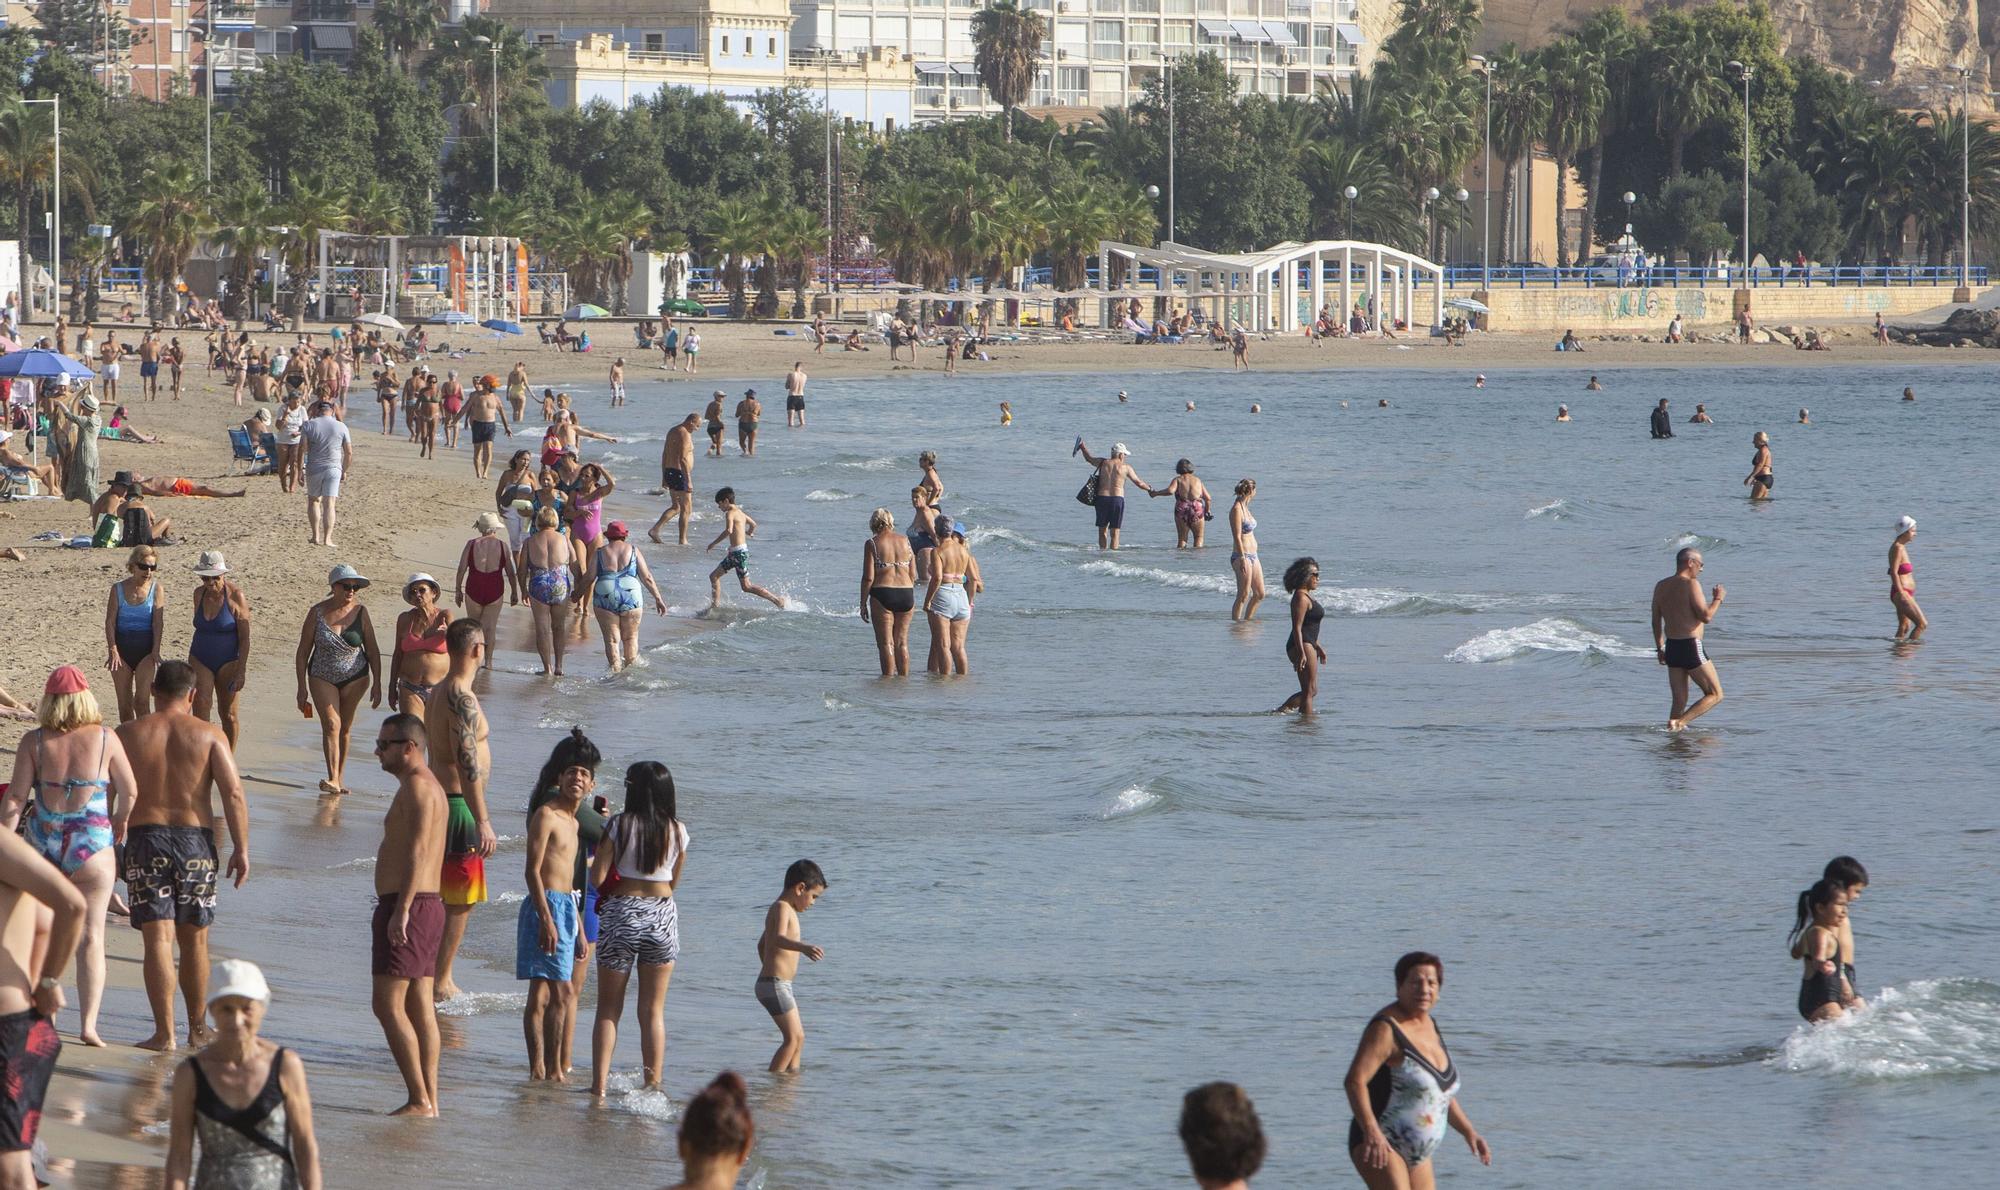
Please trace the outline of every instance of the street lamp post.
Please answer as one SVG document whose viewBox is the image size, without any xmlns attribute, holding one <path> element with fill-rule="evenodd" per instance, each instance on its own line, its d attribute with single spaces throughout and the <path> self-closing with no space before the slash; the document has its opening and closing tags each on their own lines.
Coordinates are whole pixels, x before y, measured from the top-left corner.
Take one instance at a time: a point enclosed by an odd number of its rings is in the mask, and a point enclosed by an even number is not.
<svg viewBox="0 0 2000 1190">
<path fill-rule="evenodd" d="M 1352 219 L 1352 205 L 1359 193 L 1358 189 L 1350 184 L 1343 189 L 1343 196 L 1345 201 L 1343 223 L 1343 238 L 1352 240 L 1353 236 Z"/>
<path fill-rule="evenodd" d="M 1965 300 L 1970 300 L 1969 242 L 1970 191 L 1969 180 L 1969 127 L 1970 123 L 1969 88 L 1970 67 L 1957 67 L 1960 80 L 1962 140 L 1961 242 L 1959 288 L 1967 291 Z"/>
<path fill-rule="evenodd" d="M 497 195 L 499 188 L 500 137 L 498 119 L 498 60 L 501 46 L 493 38 L 483 35 L 476 35 L 472 41 L 488 46 L 491 56 L 491 70 L 492 171 L 491 192 Z"/>
<path fill-rule="evenodd" d="M 62 164 L 60 96 L 56 95 L 46 99 L 21 99 L 22 104 L 51 104 L 53 117 L 53 194 L 51 228 L 51 260 L 53 268 L 51 298 L 51 311 L 60 311 L 62 275 L 61 257 L 62 199 Z M 31 285 L 22 295 L 23 311 L 22 324 L 25 325 L 33 304 Z M 59 342 L 56 346 L 59 352 L 62 346 Z"/>
<path fill-rule="evenodd" d="M 1622 196 L 1623 201 L 1627 208 L 1627 217 L 1625 223 L 1625 231 L 1629 236 L 1633 230 L 1631 221 L 1633 205 L 1636 201 L 1636 194 L 1628 190 Z"/>
<path fill-rule="evenodd" d="M 1484 115 L 1485 132 L 1483 146 L 1484 163 L 1482 169 L 1482 261 L 1481 290 L 1490 290 L 1490 217 L 1492 149 L 1492 68 L 1488 59 L 1481 55 L 1473 55 L 1469 59 L 1484 76 L 1485 90 Z"/>
<path fill-rule="evenodd" d="M 1464 225 L 1467 221 L 1467 211 L 1466 206 L 1471 196 L 1466 188 L 1461 187 L 1456 190 L 1454 196 L 1460 205 L 1460 214 L 1455 221 L 1453 236 L 1453 251 L 1446 254 L 1448 257 L 1462 254 L 1462 237 Z"/>
<path fill-rule="evenodd" d="M 1739 75 L 1743 89 L 1744 135 L 1743 147 L 1742 232 L 1743 265 L 1746 290 L 1754 280 L 1751 263 L 1750 238 L 1749 200 L 1751 150 L 1750 95 L 1750 83 L 1755 73 L 1755 67 L 1732 59 L 1725 65 Z"/>
<path fill-rule="evenodd" d="M 1173 81 L 1173 59 L 1163 54 L 1161 60 L 1166 93 L 1168 132 L 1167 242 L 1176 241 L 1175 209 L 1176 141 L 1174 88 Z"/>
<path fill-rule="evenodd" d="M 1423 195 L 1423 201 L 1427 222 L 1427 250 L 1431 255 L 1436 255 L 1436 224 L 1434 203 L 1440 196 L 1440 191 L 1434 186 L 1426 189 Z"/>
</svg>

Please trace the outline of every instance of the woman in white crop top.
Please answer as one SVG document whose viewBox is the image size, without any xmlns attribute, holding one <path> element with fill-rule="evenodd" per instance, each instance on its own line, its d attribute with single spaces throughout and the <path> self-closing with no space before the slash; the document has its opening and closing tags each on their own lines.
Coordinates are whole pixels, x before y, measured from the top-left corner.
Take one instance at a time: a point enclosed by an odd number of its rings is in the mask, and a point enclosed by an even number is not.
<svg viewBox="0 0 2000 1190">
<path fill-rule="evenodd" d="M 593 1033 L 592 1094 L 604 1098 L 628 983 L 636 966 L 639 979 L 638 1025 L 641 1031 L 643 1087 L 660 1090 L 665 1040 L 664 1005 L 673 965 L 679 951 L 677 909 L 672 895 L 680 882 L 691 833 L 678 818 L 673 777 L 664 764 L 645 760 L 627 770 L 625 809 L 607 825 L 605 838 L 593 857 L 591 879 L 600 889 L 597 959 L 599 979 L 597 1015 Z M 616 874 L 614 888 L 603 887 Z"/>
</svg>

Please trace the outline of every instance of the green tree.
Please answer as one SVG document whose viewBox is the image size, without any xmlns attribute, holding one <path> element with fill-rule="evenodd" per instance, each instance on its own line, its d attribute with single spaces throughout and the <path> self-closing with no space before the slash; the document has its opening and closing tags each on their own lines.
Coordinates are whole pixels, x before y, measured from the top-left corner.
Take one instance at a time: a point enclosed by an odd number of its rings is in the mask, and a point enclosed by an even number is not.
<svg viewBox="0 0 2000 1190">
<path fill-rule="evenodd" d="M 1650 75 L 1646 81 L 1647 96 L 1653 111 L 1655 128 L 1666 138 L 1668 149 L 1667 178 L 1682 177 L 1686 142 L 1728 109 L 1731 93 L 1722 68 L 1727 59 L 1709 31 L 1688 14 L 1670 11 L 1658 14 L 1650 23 Z"/>
<path fill-rule="evenodd" d="M 215 249 L 229 258 L 228 280 L 221 303 L 224 315 L 237 321 L 238 327 L 246 315 L 257 268 L 268 253 L 282 244 L 282 235 L 276 231 L 278 216 L 263 187 L 253 181 L 244 181 L 220 193 L 214 204 L 214 228 L 210 237 Z"/>
<path fill-rule="evenodd" d="M 1519 190 L 1520 163 L 1528 158 L 1549 120 L 1550 94 L 1538 57 L 1521 55 L 1510 43 L 1488 58 L 1493 77 L 1493 152 L 1504 162 L 1501 224 L 1506 260 L 1517 260 L 1524 254 L 1512 235 Z"/>
<path fill-rule="evenodd" d="M 1697 265 L 1730 246 L 1732 238 L 1723 213 L 1731 193 L 1730 185 L 1718 174 L 1706 171 L 1668 180 L 1656 200 L 1634 210 L 1635 233 L 1645 243 L 1657 246 L 1673 261 L 1683 251 Z"/>
<path fill-rule="evenodd" d="M 729 294 L 729 314 L 735 318 L 743 318 L 748 310 L 746 294 L 749 267 L 764 248 L 762 213 L 752 201 L 738 197 L 718 201 L 709 208 L 702 222 L 702 237 L 721 266 L 723 283 Z"/>
<path fill-rule="evenodd" d="M 1772 260 L 1788 260 L 1801 253 L 1809 261 L 1825 261 L 1835 258 L 1845 239 L 1839 203 L 1832 197 L 1818 192 L 1811 177 L 1791 161 L 1776 159 L 1766 162 L 1754 176 L 1751 192 L 1751 217 L 1759 250 Z M 1740 235 L 1740 215 L 1732 219 L 1734 234 Z"/>
<path fill-rule="evenodd" d="M 1647 46 L 1641 30 L 1629 21 L 1622 9 L 1610 8 L 1593 13 L 1580 24 L 1575 37 L 1599 64 L 1607 87 L 1588 154 L 1588 173 L 1584 180 L 1585 199 L 1578 256 L 1587 263 L 1598 213 L 1606 141 L 1623 128 L 1635 103 L 1641 98 L 1642 68 L 1647 56 Z"/>
<path fill-rule="evenodd" d="M 1598 141 L 1598 126 L 1608 94 L 1603 64 L 1579 39 L 1564 36 L 1544 47 L 1538 56 L 1550 98 L 1549 118 L 1541 136 L 1556 164 L 1556 217 L 1557 267 L 1569 267 L 1572 258 L 1564 223 L 1568 207 L 1569 174 L 1579 152 Z M 1585 227 L 1581 235 L 1586 244 L 1590 233 Z"/>
<path fill-rule="evenodd" d="M 509 97 L 538 84 L 547 76 L 540 49 L 526 41 L 521 29 L 492 17 L 472 15 L 454 29 L 448 29 L 435 38 L 435 52 L 425 65 L 430 78 L 445 104 L 468 103 L 480 128 L 488 128 L 494 101 L 496 73 L 499 99 L 504 106 Z"/>
<path fill-rule="evenodd" d="M 15 100 L 0 106 L 0 178 L 15 197 L 15 238 L 20 246 L 18 286 L 22 323 L 32 316 L 31 259 L 26 247 L 30 242 L 30 205 L 36 192 L 52 174 L 54 161 L 53 117 L 48 107 L 25 105 Z"/>
<path fill-rule="evenodd" d="M 272 213 L 286 228 L 280 242 L 281 257 L 286 271 L 285 311 L 294 332 L 302 331 L 308 291 L 314 280 L 314 261 L 321 231 L 340 231 L 349 223 L 347 191 L 318 173 L 291 178 L 288 194 Z"/>
<path fill-rule="evenodd" d="M 393 64 L 400 69 L 408 56 L 429 46 L 439 30 L 439 10 L 437 0 L 376 0 L 373 19 Z"/>
<path fill-rule="evenodd" d="M 349 230 L 366 235 L 404 235 L 406 228 L 406 218 L 398 197 L 392 189 L 379 179 L 369 179 L 362 188 L 351 193 L 348 200 Z"/>
<path fill-rule="evenodd" d="M 130 49 L 134 40 L 134 24 L 129 18 L 114 15 L 110 6 L 97 0 L 44 0 L 34 8 L 40 36 L 46 44 L 76 58 L 99 57 L 107 53 L 115 61 Z"/>
<path fill-rule="evenodd" d="M 140 198 L 126 225 L 127 234 L 146 246 L 146 313 L 153 322 L 166 321 L 175 306 L 176 285 L 202 235 L 209 227 L 205 183 L 189 161 L 168 161 L 148 170 L 141 183 Z"/>
<path fill-rule="evenodd" d="M 1025 11 L 1013 0 L 996 0 L 987 7 L 975 9 L 970 23 L 974 45 L 974 67 L 985 89 L 1001 104 L 1006 120 L 1006 139 L 1013 138 L 1013 112 L 1029 98 L 1044 42 L 1049 35 L 1048 20 L 1039 13 Z"/>
</svg>

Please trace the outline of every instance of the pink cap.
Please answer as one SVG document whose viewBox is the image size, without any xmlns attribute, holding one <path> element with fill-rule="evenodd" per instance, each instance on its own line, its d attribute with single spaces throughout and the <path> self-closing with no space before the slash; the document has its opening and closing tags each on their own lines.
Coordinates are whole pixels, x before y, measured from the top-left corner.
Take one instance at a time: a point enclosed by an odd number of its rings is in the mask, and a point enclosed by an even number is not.
<svg viewBox="0 0 2000 1190">
<path fill-rule="evenodd" d="M 63 695 L 79 693 L 87 689 L 87 679 L 82 670 L 75 665 L 65 664 L 52 671 L 45 686 L 45 693 L 51 695 Z"/>
</svg>

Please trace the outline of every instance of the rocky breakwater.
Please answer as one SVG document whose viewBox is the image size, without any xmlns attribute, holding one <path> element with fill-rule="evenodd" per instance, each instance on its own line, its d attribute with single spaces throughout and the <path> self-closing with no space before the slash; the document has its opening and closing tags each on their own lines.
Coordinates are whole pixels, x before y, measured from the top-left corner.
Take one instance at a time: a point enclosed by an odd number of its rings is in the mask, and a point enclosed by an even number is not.
<svg viewBox="0 0 2000 1190">
<path fill-rule="evenodd" d="M 1910 345 L 1942 347 L 1973 347 L 2000 348 L 2000 310 L 1989 309 L 1962 308 L 1954 311 L 1942 324 L 1924 327 L 1889 327 L 1888 334 L 1892 341 Z"/>
</svg>

